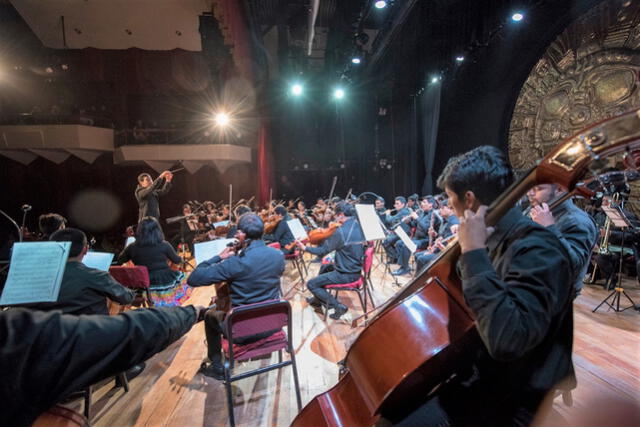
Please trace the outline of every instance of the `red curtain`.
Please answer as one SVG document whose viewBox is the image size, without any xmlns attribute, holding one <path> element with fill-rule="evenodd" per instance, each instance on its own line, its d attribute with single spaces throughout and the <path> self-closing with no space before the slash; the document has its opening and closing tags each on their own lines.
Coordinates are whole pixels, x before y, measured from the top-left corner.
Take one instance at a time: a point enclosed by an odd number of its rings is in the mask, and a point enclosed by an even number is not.
<svg viewBox="0 0 640 427">
<path fill-rule="evenodd" d="M 273 187 L 273 176 L 270 139 L 268 137 L 267 123 L 263 120 L 258 135 L 258 154 L 257 158 L 258 174 L 258 193 L 257 195 L 258 203 L 263 204 L 269 201 L 270 191 Z"/>
</svg>

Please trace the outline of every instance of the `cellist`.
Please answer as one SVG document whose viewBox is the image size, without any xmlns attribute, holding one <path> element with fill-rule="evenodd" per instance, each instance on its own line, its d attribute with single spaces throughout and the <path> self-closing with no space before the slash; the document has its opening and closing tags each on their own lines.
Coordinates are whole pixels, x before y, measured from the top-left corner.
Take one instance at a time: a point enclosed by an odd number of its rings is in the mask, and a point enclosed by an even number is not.
<svg viewBox="0 0 640 427">
<path fill-rule="evenodd" d="M 573 368 L 571 359 L 573 326 L 572 313 L 572 286 L 575 278 L 565 249 L 553 233 L 523 216 L 516 207 L 508 211 L 492 230 L 485 226 L 486 208 L 513 182 L 513 174 L 504 155 L 497 148 L 483 146 L 450 160 L 437 183 L 447 192 L 451 206 L 460 219 L 458 238 L 461 250 L 459 262 L 464 297 L 475 317 L 482 344 L 474 356 L 472 366 L 449 379 L 416 410 L 399 423 L 403 425 L 530 425 L 544 398 L 564 380 L 573 380 Z"/>
<path fill-rule="evenodd" d="M 323 256 L 335 250 L 334 263 L 322 265 L 319 275 L 307 282 L 307 286 L 313 297 L 308 298 L 307 302 L 313 306 L 319 306 L 323 304 L 334 310 L 330 317 L 334 319 L 338 319 L 347 312 L 348 308 L 336 300 L 324 287 L 330 284 L 350 283 L 356 281 L 360 276 L 365 248 L 364 236 L 359 223 L 355 215 L 355 207 L 345 201 L 337 203 L 334 221 L 342 224 L 320 247 L 310 247 L 298 241 L 295 242 L 302 250 L 319 256 Z"/>
</svg>

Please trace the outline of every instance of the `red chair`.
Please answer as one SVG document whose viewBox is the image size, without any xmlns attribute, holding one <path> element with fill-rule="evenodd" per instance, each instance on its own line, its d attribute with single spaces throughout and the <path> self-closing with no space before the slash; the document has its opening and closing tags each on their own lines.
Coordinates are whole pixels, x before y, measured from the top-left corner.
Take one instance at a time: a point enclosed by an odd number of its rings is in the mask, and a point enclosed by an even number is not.
<svg viewBox="0 0 640 427">
<path fill-rule="evenodd" d="M 291 261 L 294 266 L 297 270 L 300 277 L 300 281 L 304 283 L 304 279 L 307 273 L 307 268 L 302 257 L 302 252 L 296 248 L 293 253 L 284 255 L 284 259 L 287 261 Z M 270 247 L 280 250 L 281 246 L 279 242 L 275 242 L 267 245 Z"/>
<path fill-rule="evenodd" d="M 229 418 L 231 427 L 235 424 L 231 383 L 242 379 L 291 365 L 293 369 L 293 373 L 298 409 L 301 410 L 301 400 L 297 369 L 295 358 L 295 351 L 292 344 L 291 307 L 287 300 L 272 300 L 233 308 L 225 318 L 224 327 L 224 337 L 222 341 L 222 346 L 225 357 L 224 367 L 225 385 L 228 403 Z M 235 362 L 251 359 L 270 354 L 276 351 L 278 352 L 278 363 L 248 371 L 234 376 L 233 371 Z M 258 341 L 246 344 L 235 344 L 234 340 L 244 337 L 274 330 L 278 330 L 271 335 Z M 290 361 L 283 361 L 282 354 L 283 349 L 290 354 Z M 287 327 L 286 333 L 281 329 Z"/>
<path fill-rule="evenodd" d="M 330 292 L 332 291 L 336 299 L 339 291 L 353 291 L 357 292 L 365 315 L 365 321 L 367 318 L 367 295 L 369 298 L 374 309 L 375 307 L 375 303 L 372 297 L 370 287 L 372 286 L 370 277 L 374 256 L 375 250 L 374 246 L 369 245 L 365 251 L 361 276 L 358 280 L 350 283 L 338 284 L 332 284 L 325 286 L 325 289 Z M 328 314 L 328 307 L 325 307 L 324 320 L 326 321 Z"/>
<path fill-rule="evenodd" d="M 126 287 L 137 291 L 138 294 L 145 293 L 146 299 L 142 298 L 142 306 L 152 307 L 155 306 L 149 292 L 150 280 L 148 270 L 146 266 L 135 266 L 131 267 L 119 266 L 111 266 L 109 272 L 113 278 L 121 284 Z"/>
</svg>

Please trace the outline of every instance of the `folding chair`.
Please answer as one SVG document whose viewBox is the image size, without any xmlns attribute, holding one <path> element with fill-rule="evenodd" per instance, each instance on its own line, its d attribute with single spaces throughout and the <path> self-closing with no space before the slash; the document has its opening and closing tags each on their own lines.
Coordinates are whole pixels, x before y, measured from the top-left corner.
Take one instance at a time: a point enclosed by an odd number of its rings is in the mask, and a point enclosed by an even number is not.
<svg viewBox="0 0 640 427">
<path fill-rule="evenodd" d="M 246 305 L 234 308 L 230 311 L 225 319 L 224 326 L 225 336 L 222 341 L 223 352 L 225 356 L 224 367 L 224 382 L 227 396 L 230 426 L 235 426 L 231 383 L 246 378 L 291 365 L 293 370 L 293 376 L 298 408 L 299 412 L 301 408 L 301 400 L 297 369 L 295 358 L 295 351 L 292 344 L 291 307 L 287 300 L 273 300 L 260 303 Z M 278 363 L 272 364 L 233 376 L 234 362 L 247 360 L 272 353 L 278 351 Z M 239 338 L 275 330 L 278 330 L 270 336 L 251 343 L 243 344 L 237 344 L 233 341 Z M 282 354 L 283 349 L 290 354 L 290 361 L 283 361 Z M 286 326 L 288 328 L 286 333 L 281 329 Z"/>
<path fill-rule="evenodd" d="M 375 250 L 375 246 L 369 246 L 365 251 L 361 276 L 355 282 L 340 284 L 330 284 L 324 287 L 329 292 L 333 291 L 334 298 L 336 299 L 339 291 L 354 291 L 358 293 L 358 296 L 365 315 L 365 321 L 367 318 L 367 295 L 369 298 L 374 309 L 375 307 L 375 303 L 372 297 L 370 288 L 371 284 L 371 280 L 370 278 L 374 255 Z M 324 320 L 325 322 L 328 315 L 328 307 L 325 306 Z"/>
</svg>

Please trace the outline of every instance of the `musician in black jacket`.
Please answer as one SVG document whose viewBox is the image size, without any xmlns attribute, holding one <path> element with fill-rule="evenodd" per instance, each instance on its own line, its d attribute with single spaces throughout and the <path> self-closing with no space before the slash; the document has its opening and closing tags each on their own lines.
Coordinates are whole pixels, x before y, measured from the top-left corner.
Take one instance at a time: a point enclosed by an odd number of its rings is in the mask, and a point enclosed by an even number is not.
<svg viewBox="0 0 640 427">
<path fill-rule="evenodd" d="M 429 230 L 438 230 L 443 222 L 436 209 L 437 205 L 437 201 L 431 196 L 424 196 L 420 203 L 420 212 L 412 212 L 410 215 L 411 221 L 410 225 L 416 227 L 416 232 L 411 240 L 416 244 L 416 250 L 426 249 L 430 243 Z M 398 258 L 399 269 L 390 273 L 393 275 L 402 275 L 410 273 L 409 262 L 411 252 L 401 240 L 396 243 L 395 247 Z"/>
<path fill-rule="evenodd" d="M 395 215 L 390 215 L 390 211 L 386 211 L 385 220 L 386 226 L 390 231 L 399 225 L 408 234 L 410 234 L 410 227 L 408 223 L 411 220 L 409 216 L 411 212 L 406 206 L 407 200 L 402 196 L 395 197 L 394 207 L 396 211 Z M 383 246 L 387 255 L 388 263 L 397 263 L 397 255 L 395 245 L 400 239 L 395 233 L 391 232 L 385 239 L 383 242 Z"/>
<path fill-rule="evenodd" d="M 277 206 L 274 210 L 276 220 L 279 221 L 273 234 L 264 236 L 264 240 L 279 243 L 281 251 L 285 254 L 289 254 L 293 252 L 294 248 L 288 250 L 284 248 L 295 240 L 287 223 L 291 218 L 284 206 Z"/>
<path fill-rule="evenodd" d="M 568 253 L 553 232 L 523 216 L 517 208 L 512 208 L 500 219 L 492 231 L 485 223 L 486 205 L 490 205 L 513 181 L 513 175 L 505 156 L 497 148 L 483 146 L 450 160 L 438 181 L 439 187 L 443 187 L 449 196 L 449 202 L 460 219 L 458 238 L 461 252 L 459 263 L 464 298 L 476 321 L 476 326 L 481 342 L 474 352 L 469 369 L 459 369 L 456 376 L 443 383 L 435 393 L 429 394 L 422 406 L 398 424 L 407 426 L 446 425 L 529 425 L 548 393 L 552 393 L 561 381 L 574 378 L 571 356 L 573 339 L 572 284 L 575 277 L 572 271 Z"/>
<path fill-rule="evenodd" d="M 160 216 L 158 197 L 167 194 L 171 187 L 171 183 L 173 176 L 170 171 L 163 171 L 156 180 L 152 180 L 148 173 L 143 173 L 138 176 L 138 185 L 135 191 L 135 196 L 139 206 L 139 216 L 138 221 L 147 216 L 153 217 L 159 220 Z"/>
<path fill-rule="evenodd" d="M 246 246 L 237 255 L 234 248 L 228 247 L 219 255 L 199 264 L 188 278 L 188 284 L 195 287 L 227 282 L 233 307 L 249 304 L 280 299 L 280 279 L 285 269 L 284 258 L 281 252 L 266 245 L 262 238 L 264 226 L 260 217 L 252 213 L 245 213 L 238 222 L 236 238 Z M 207 339 L 209 364 L 203 364 L 201 370 L 202 374 L 222 380 L 224 376 L 221 354 L 221 337 L 225 313 L 217 310 L 210 310 L 205 317 L 205 331 Z M 247 337 L 243 337 L 243 341 L 235 341 L 239 343 L 254 342 L 270 335 L 275 331 L 268 332 Z"/>
<path fill-rule="evenodd" d="M 323 256 L 335 250 L 334 263 L 323 265 L 318 276 L 308 281 L 307 286 L 313 297 L 306 299 L 310 304 L 315 306 L 326 305 L 335 311 L 329 316 L 337 320 L 349 309 L 337 301 L 324 287 L 330 284 L 337 284 L 350 283 L 359 279 L 361 273 L 365 248 L 365 240 L 360 225 L 355 217 L 355 207 L 347 202 L 339 202 L 336 207 L 335 216 L 335 222 L 342 224 L 320 247 L 309 247 L 296 240 L 296 243 L 302 250 L 319 256 Z"/>
</svg>

